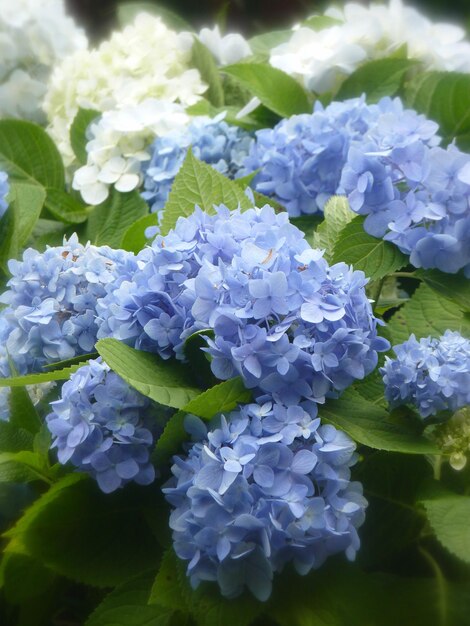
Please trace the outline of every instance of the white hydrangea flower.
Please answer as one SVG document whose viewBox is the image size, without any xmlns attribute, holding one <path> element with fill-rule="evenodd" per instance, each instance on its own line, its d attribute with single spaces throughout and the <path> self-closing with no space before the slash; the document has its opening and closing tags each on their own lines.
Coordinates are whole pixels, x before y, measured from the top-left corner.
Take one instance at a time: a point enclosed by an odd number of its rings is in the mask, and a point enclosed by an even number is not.
<svg viewBox="0 0 470 626">
<path fill-rule="evenodd" d="M 110 186 L 114 186 L 118 191 L 127 192 L 137 188 L 141 182 L 141 162 L 150 159 L 149 147 L 155 137 L 167 134 L 188 124 L 190 119 L 182 106 L 178 104 L 155 99 L 148 99 L 139 104 L 103 113 L 99 120 L 91 124 L 88 130 L 90 140 L 87 144 L 87 164 L 75 172 L 72 185 L 74 189 L 78 190 L 87 204 L 96 205 L 107 199 Z"/>
<path fill-rule="evenodd" d="M 229 65 L 237 62 L 251 55 L 252 51 L 248 42 L 241 34 L 233 33 L 222 36 L 217 25 L 213 29 L 203 28 L 199 34 L 199 39 L 212 53 L 218 65 Z"/>
<path fill-rule="evenodd" d="M 386 57 L 401 47 L 406 46 L 408 57 L 422 61 L 428 69 L 465 72 L 470 73 L 470 42 L 465 40 L 465 31 L 457 26 L 445 23 L 434 23 L 415 9 L 403 5 L 402 0 L 390 0 L 389 4 L 372 4 L 368 7 L 355 3 L 348 3 L 341 9 L 331 8 L 325 14 L 339 22 L 320 31 L 305 27 L 297 27 L 290 40 L 272 49 L 270 59 L 272 65 L 294 76 L 302 82 L 307 89 L 321 93 L 334 89 L 343 78 L 351 73 L 365 61 Z"/>
<path fill-rule="evenodd" d="M 65 59 L 52 75 L 45 103 L 45 109 L 50 123 L 49 132 L 58 145 L 68 166 L 74 161 L 69 138 L 70 127 L 79 107 L 93 109 L 102 112 L 131 107 L 153 97 L 168 102 L 178 102 L 188 107 L 197 102 L 207 87 L 202 81 L 198 70 L 189 68 L 193 38 L 189 33 L 177 33 L 167 28 L 160 18 L 141 12 L 132 24 L 121 31 L 116 32 L 96 49 L 81 51 Z"/>
<path fill-rule="evenodd" d="M 77 27 L 73 19 L 66 14 L 63 0 L 0 0 L 0 117 L 12 117 L 25 118 L 41 123 L 46 122 L 42 106 L 42 101 L 45 95 L 48 78 L 53 68 L 63 57 L 87 46 L 87 40 L 83 30 Z"/>
</svg>

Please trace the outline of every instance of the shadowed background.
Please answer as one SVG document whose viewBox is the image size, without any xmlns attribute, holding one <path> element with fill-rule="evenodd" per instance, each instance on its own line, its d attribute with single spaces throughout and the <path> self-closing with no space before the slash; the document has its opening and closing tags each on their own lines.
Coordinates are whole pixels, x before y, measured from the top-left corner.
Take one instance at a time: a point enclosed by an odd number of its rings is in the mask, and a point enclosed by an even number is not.
<svg viewBox="0 0 470 626">
<path fill-rule="evenodd" d="M 320 12 L 323 8 L 332 4 L 343 4 L 342 2 L 307 0 L 200 0 L 167 0 L 154 3 L 177 13 L 197 28 L 204 26 L 211 26 L 215 23 L 229 24 L 228 32 L 239 31 L 249 36 L 272 29 L 287 27 L 304 17 L 316 12 Z M 116 8 L 120 0 L 66 0 L 70 12 L 86 29 L 92 39 L 99 40 L 106 36 L 116 25 Z M 469 23 L 470 11 L 470 0 L 411 0 L 406 3 L 414 6 L 434 17 L 453 21 L 460 24 Z"/>
</svg>

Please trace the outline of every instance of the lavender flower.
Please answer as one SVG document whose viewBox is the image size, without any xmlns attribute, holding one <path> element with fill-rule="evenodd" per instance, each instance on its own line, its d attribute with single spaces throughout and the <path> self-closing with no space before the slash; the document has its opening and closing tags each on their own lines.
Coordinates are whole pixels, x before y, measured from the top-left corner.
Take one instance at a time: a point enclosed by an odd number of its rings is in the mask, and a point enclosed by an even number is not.
<svg viewBox="0 0 470 626">
<path fill-rule="evenodd" d="M 310 417 L 308 404 L 296 407 L 295 412 L 279 431 L 278 425 L 290 409 L 264 399 L 260 403 L 242 406 L 226 418 L 222 415 L 219 427 L 208 432 L 203 441 L 194 444 L 186 458 L 175 457 L 172 471 L 174 476 L 163 490 L 174 509 L 170 518 L 175 550 L 180 558 L 189 562 L 187 572 L 193 587 L 197 587 L 202 580 L 217 581 L 223 595 L 230 598 L 238 596 L 246 586 L 261 602 L 270 596 L 272 576 L 291 561 L 302 575 L 318 567 L 331 555 L 345 551 L 348 558 L 353 560 L 359 546 L 358 527 L 363 523 L 366 504 L 360 483 L 350 482 L 350 467 L 356 460 L 354 443 L 343 433 Z M 190 417 L 190 427 L 193 432 L 195 417 Z M 196 429 L 200 431 L 204 427 L 200 422 Z"/>
<path fill-rule="evenodd" d="M 463 338 L 459 333 L 448 330 L 438 339 L 429 337 L 418 340 L 412 334 L 407 341 L 394 347 L 396 359 L 386 358 L 384 367 L 380 369 L 385 385 L 385 396 L 392 406 L 408 403 L 415 405 L 421 416 L 425 418 L 445 410 L 454 411 L 470 403 L 470 340 Z"/>
</svg>

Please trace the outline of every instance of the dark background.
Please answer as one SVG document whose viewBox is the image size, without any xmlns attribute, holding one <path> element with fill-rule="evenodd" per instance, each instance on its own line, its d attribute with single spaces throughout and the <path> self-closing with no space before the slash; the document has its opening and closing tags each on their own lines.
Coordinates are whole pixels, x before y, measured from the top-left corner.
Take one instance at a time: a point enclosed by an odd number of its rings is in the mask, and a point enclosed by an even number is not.
<svg viewBox="0 0 470 626">
<path fill-rule="evenodd" d="M 272 29 L 289 27 L 298 20 L 320 10 L 334 3 L 321 0 L 166 0 L 154 3 L 169 9 L 184 18 L 198 29 L 203 26 L 211 26 L 217 21 L 227 22 L 228 27 L 227 32 L 239 31 L 249 36 Z M 116 10 L 119 0 L 66 0 L 70 12 L 86 29 L 91 38 L 96 41 L 106 37 L 112 29 L 116 27 Z M 470 17 L 470 0 L 409 0 L 407 4 L 417 7 L 435 18 L 444 19 L 467 25 Z"/>
</svg>

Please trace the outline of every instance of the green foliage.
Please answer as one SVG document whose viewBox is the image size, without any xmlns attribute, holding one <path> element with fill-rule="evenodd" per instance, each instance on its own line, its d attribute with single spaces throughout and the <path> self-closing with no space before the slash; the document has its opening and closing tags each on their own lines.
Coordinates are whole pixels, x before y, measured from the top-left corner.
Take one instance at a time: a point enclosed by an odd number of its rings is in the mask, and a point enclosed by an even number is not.
<svg viewBox="0 0 470 626">
<path fill-rule="evenodd" d="M 413 333 L 419 338 L 430 336 L 439 337 L 448 329 L 460 331 L 464 336 L 470 334 L 470 320 L 464 314 L 458 306 L 446 298 L 439 297 L 427 284 L 421 284 L 408 302 L 403 305 L 393 316 L 388 324 L 388 328 L 393 340 L 393 344 L 403 343 Z"/>
<path fill-rule="evenodd" d="M 126 230 L 123 236 L 120 247 L 126 250 L 136 253 L 136 254 L 143 249 L 149 240 L 145 237 L 145 230 L 152 226 L 156 226 L 158 221 L 156 213 L 151 213 L 140 218 Z"/>
<path fill-rule="evenodd" d="M 206 46 L 200 42 L 195 36 L 192 48 L 192 63 L 196 69 L 198 69 L 202 79 L 208 86 L 205 96 L 210 103 L 216 107 L 222 107 L 224 104 L 224 94 L 221 77 L 212 54 Z"/>
<path fill-rule="evenodd" d="M 249 39 L 249 44 L 255 58 L 268 59 L 271 49 L 289 40 L 292 36 L 292 30 L 284 30 L 274 31 L 257 35 Z"/>
<path fill-rule="evenodd" d="M 52 483 L 56 476 L 55 470 L 51 470 L 47 461 L 42 454 L 25 450 L 15 452 L 0 452 L 0 482 L 25 483 L 40 480 L 50 484 Z"/>
<path fill-rule="evenodd" d="M 432 442 L 389 421 L 387 412 L 380 406 L 367 400 L 355 390 L 350 388 L 343 393 L 338 400 L 328 400 L 325 405 L 319 405 L 319 416 L 339 429 L 345 431 L 357 442 L 376 449 L 409 454 L 435 454 L 439 451 Z"/>
<path fill-rule="evenodd" d="M 334 99 L 342 100 L 360 96 L 365 93 L 368 102 L 373 103 L 378 101 L 385 96 L 392 96 L 399 92 L 410 69 L 417 65 L 416 61 L 404 58 L 387 58 L 370 61 L 362 65 L 344 81 Z"/>
<path fill-rule="evenodd" d="M 54 218 L 67 224 L 79 224 L 86 221 L 90 212 L 90 208 L 82 204 L 71 195 L 60 189 L 47 189 L 47 198 L 45 206 L 48 211 Z"/>
<path fill-rule="evenodd" d="M 207 421 L 211 420 L 218 413 L 226 414 L 235 409 L 238 404 L 247 403 L 251 398 L 251 393 L 245 389 L 241 379 L 237 377 L 216 385 L 202 393 L 192 400 L 172 417 L 167 424 L 157 443 L 154 454 L 155 461 L 160 465 L 168 462 L 172 455 L 179 452 L 183 443 L 189 438 L 184 428 L 184 418 L 188 413 L 193 414 Z"/>
<path fill-rule="evenodd" d="M 72 123 L 70 131 L 70 140 L 73 151 L 79 163 L 82 165 L 86 164 L 87 160 L 87 156 L 86 145 L 88 141 L 86 136 L 86 132 L 89 126 L 95 119 L 101 115 L 100 111 L 80 108 L 77 113 Z"/>
<path fill-rule="evenodd" d="M 427 499 L 422 501 L 429 522 L 439 542 L 448 550 L 453 554 L 467 563 L 470 563 L 470 497 L 449 493 L 445 495 L 434 499 Z"/>
<path fill-rule="evenodd" d="M 332 258 L 333 263 L 343 262 L 353 265 L 354 269 L 364 271 L 365 275 L 372 280 L 380 279 L 407 264 L 407 257 L 392 243 L 374 237 L 366 233 L 363 226 L 364 216 L 357 216 L 341 230 L 335 243 Z"/>
<path fill-rule="evenodd" d="M 23 429 L 34 435 L 38 432 L 41 426 L 41 420 L 33 403 L 25 387 L 13 387 L 10 392 L 9 402 L 10 406 L 10 417 L 9 422 L 14 428 Z"/>
<path fill-rule="evenodd" d="M 193 383 L 190 370 L 174 360 L 165 361 L 156 355 L 134 349 L 115 339 L 101 339 L 96 345 L 98 352 L 110 367 L 114 371 L 133 387 L 146 396 L 163 405 L 181 409 L 201 392 Z"/>
<path fill-rule="evenodd" d="M 266 63 L 240 63 L 223 67 L 223 72 L 236 79 L 242 86 L 246 88 L 263 103 L 266 107 L 282 117 L 289 117 L 295 114 L 312 112 L 312 104 L 307 94 L 299 83 L 287 74 Z"/>
<path fill-rule="evenodd" d="M 23 387 L 26 385 L 34 385 L 54 381 L 67 380 L 70 376 L 73 373 L 84 363 L 82 362 L 62 369 L 50 371 L 42 373 L 29 374 L 22 376 L 15 376 L 7 378 L 0 378 L 0 387 Z"/>
<path fill-rule="evenodd" d="M 462 272 L 455 274 L 450 274 L 442 272 L 438 270 L 417 270 L 414 275 L 421 280 L 437 293 L 452 301 L 465 312 L 470 311 L 470 281 L 466 279 Z"/>
<path fill-rule="evenodd" d="M 178 626 L 177 618 L 182 617 L 176 609 L 161 607 L 157 605 L 147 605 L 154 576 L 147 574 L 143 574 L 117 587 L 114 591 L 107 595 L 103 602 L 99 605 L 86 622 L 85 626 Z M 178 624 L 184 624 L 183 620 Z"/>
<path fill-rule="evenodd" d="M 137 190 L 125 193 L 120 193 L 113 189 L 110 194 L 107 200 L 93 209 L 89 216 L 87 224 L 86 236 L 90 241 L 96 245 L 106 245 L 117 248 L 121 246 L 124 234 L 137 220 L 148 214 L 148 206 L 142 198 Z"/>
<path fill-rule="evenodd" d="M 209 213 L 214 213 L 214 205 L 224 204 L 230 209 L 235 209 L 239 206 L 244 209 L 250 208 L 251 202 L 242 189 L 234 182 L 229 180 L 209 165 L 203 163 L 194 157 L 191 150 L 188 150 L 187 156 L 174 181 L 164 212 L 161 227 L 161 234 L 166 235 L 175 225 L 178 217 L 183 216 L 187 217 L 193 213 L 196 205 Z"/>
<path fill-rule="evenodd" d="M 350 208 L 346 197 L 342 196 L 333 196 L 326 204 L 324 210 L 324 220 L 318 227 L 313 236 L 313 245 L 318 248 L 325 250 L 325 257 L 329 262 L 332 257 L 334 249 L 340 233 L 347 224 L 357 216 Z"/>
<path fill-rule="evenodd" d="M 107 495 L 100 492 L 96 484 L 83 474 L 73 473 L 66 476 L 57 482 L 31 505 L 17 523 L 5 535 L 10 541 L 6 548 L 6 553 L 21 553 L 29 555 L 57 573 L 82 583 L 99 587 L 107 587 L 120 584 L 139 573 L 155 566 L 159 558 L 159 547 L 144 517 L 142 509 L 156 505 L 154 490 L 138 488 Z"/>
<path fill-rule="evenodd" d="M 55 575 L 38 561 L 26 555 L 19 553 L 7 553 L 0 564 L 0 587 L 3 587 L 4 593 L 8 601 L 14 604 L 21 604 L 41 595 L 52 585 L 55 579 Z"/>
<path fill-rule="evenodd" d="M 447 143 L 455 139 L 462 150 L 470 150 L 470 75 L 454 72 L 425 72 L 413 79 L 409 84 L 406 91 L 407 104 L 439 123 L 440 127 L 440 134 Z"/>
</svg>

